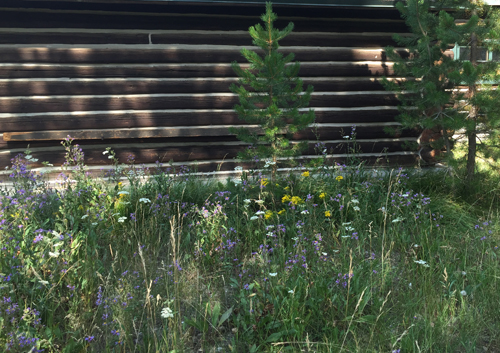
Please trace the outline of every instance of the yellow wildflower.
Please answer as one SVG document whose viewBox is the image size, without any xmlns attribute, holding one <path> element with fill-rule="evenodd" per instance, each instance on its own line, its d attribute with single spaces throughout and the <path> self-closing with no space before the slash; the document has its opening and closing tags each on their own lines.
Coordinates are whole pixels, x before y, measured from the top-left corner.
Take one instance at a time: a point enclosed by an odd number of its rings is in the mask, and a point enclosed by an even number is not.
<svg viewBox="0 0 500 353">
<path fill-rule="evenodd" d="M 325 217 L 331 217 L 331 212 L 329 211 L 325 211 Z"/>
<path fill-rule="evenodd" d="M 267 178 L 262 178 L 260 182 L 261 186 L 265 186 L 269 183 Z"/>
<path fill-rule="evenodd" d="M 320 199 L 324 199 L 326 196 L 326 192 L 325 194 L 324 192 L 320 194 L 319 197 Z"/>
<path fill-rule="evenodd" d="M 302 176 L 305 177 L 309 177 L 310 176 L 310 172 L 308 171 L 306 171 L 302 173 Z"/>
<path fill-rule="evenodd" d="M 282 203 L 286 203 L 291 201 L 291 199 L 290 195 L 285 195 L 284 197 L 283 195 L 282 202 Z"/>
<path fill-rule="evenodd" d="M 285 209 L 283 209 L 279 211 L 278 214 L 279 215 L 281 215 L 285 213 L 286 212 Z"/>
<path fill-rule="evenodd" d="M 264 216 L 264 217 L 266 220 L 272 217 L 273 213 L 272 211 L 268 210 L 267 210 Z"/>
<path fill-rule="evenodd" d="M 291 199 L 292 204 L 294 205 L 298 205 L 298 204 L 303 202 L 301 198 L 297 196 L 293 196 Z"/>
<path fill-rule="evenodd" d="M 120 183 L 119 181 L 118 186 L 120 189 L 123 185 L 123 183 L 121 182 Z"/>
<path fill-rule="evenodd" d="M 343 180 L 343 176 L 338 176 L 335 178 L 336 180 L 337 181 Z"/>
<path fill-rule="evenodd" d="M 290 190 L 290 187 L 288 186 L 283 189 L 285 190 Z"/>
</svg>

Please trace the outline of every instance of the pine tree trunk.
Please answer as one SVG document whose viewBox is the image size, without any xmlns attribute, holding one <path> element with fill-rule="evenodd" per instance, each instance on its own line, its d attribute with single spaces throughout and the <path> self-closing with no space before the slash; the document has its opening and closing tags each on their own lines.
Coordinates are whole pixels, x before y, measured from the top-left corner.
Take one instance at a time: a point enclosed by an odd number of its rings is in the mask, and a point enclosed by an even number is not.
<svg viewBox="0 0 500 353">
<path fill-rule="evenodd" d="M 467 183 L 471 183 L 473 180 L 475 175 L 476 159 L 477 142 L 476 138 L 476 134 L 478 111 L 478 107 L 474 105 L 471 105 L 470 112 L 468 118 L 471 121 L 471 125 L 467 132 L 468 144 L 468 148 L 466 172 L 467 172 L 466 179 Z M 477 66 L 478 48 L 478 42 L 476 33 L 471 33 L 470 50 L 470 56 L 471 64 L 475 67 Z M 468 86 L 468 98 L 469 100 L 473 99 L 476 94 L 477 90 L 477 86 L 474 82 L 474 84 Z M 477 14 L 477 10 L 473 10 L 473 15 Z"/>
</svg>

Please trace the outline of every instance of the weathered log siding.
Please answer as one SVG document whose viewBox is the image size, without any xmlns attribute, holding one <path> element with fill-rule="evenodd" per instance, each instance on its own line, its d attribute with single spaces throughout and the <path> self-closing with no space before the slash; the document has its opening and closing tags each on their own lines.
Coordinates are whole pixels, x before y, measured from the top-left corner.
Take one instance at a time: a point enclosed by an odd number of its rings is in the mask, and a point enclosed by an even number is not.
<svg viewBox="0 0 500 353">
<path fill-rule="evenodd" d="M 235 167 L 233 159 L 245 145 L 233 137 L 228 130 L 229 126 L 246 124 L 238 119 L 232 108 L 238 100 L 228 87 L 237 80 L 229 62 L 245 62 L 240 53 L 242 47 L 253 48 L 246 29 L 258 22 L 264 6 L 179 3 L 152 4 L 68 2 L 62 1 L 3 1 L 0 10 L 0 167 L 5 167 L 13 157 L 29 145 L 34 157 L 58 166 L 63 163 L 64 152 L 59 140 L 69 134 L 84 148 L 87 164 L 100 168 L 110 162 L 101 152 L 108 146 L 114 149 L 122 162 L 132 155 L 138 163 L 152 164 L 156 161 L 197 164 L 200 171 L 231 170 Z M 382 76 L 393 77 L 392 63 L 387 60 L 383 47 L 392 43 L 392 33 L 406 33 L 406 26 L 395 9 L 357 9 L 274 5 L 279 17 L 277 26 L 282 27 L 293 20 L 295 32 L 281 42 L 283 53 L 292 52 L 301 63 L 300 76 L 315 88 L 310 104 L 316 111 L 316 126 L 295 136 L 297 140 L 310 141 L 304 158 L 312 158 L 317 135 L 332 152 L 331 157 L 343 161 L 350 147 L 343 138 L 356 125 L 357 141 L 363 158 L 369 163 L 413 164 L 416 160 L 415 151 L 405 151 L 405 144 L 416 140 L 416 132 L 406 131 L 395 136 L 386 132 L 386 128 L 397 128 L 397 96 L 383 90 L 380 80 Z M 401 56 L 407 52 L 400 48 Z"/>
</svg>

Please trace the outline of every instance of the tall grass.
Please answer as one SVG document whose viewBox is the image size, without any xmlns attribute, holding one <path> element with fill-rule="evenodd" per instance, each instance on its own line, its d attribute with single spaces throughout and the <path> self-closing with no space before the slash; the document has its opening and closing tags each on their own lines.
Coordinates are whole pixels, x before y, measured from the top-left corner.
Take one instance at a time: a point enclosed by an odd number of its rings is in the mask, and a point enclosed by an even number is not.
<svg viewBox="0 0 500 353">
<path fill-rule="evenodd" d="M 355 165 L 328 165 L 328 159 L 320 156 L 311 168 L 271 177 L 270 169 L 239 171 L 238 177 L 224 181 L 198 179 L 185 168 L 175 171 L 162 169 L 148 170 L 134 164 L 120 165 L 109 148 L 105 151 L 116 166 L 106 179 L 92 178 L 85 171 L 83 151 L 69 139 L 64 143 L 67 152 L 66 175 L 61 175 L 61 188 L 53 189 L 28 168 L 33 157 L 25 154 L 17 156 L 10 165 L 14 187 L 0 191 L 0 345 L 8 352 L 274 352 L 289 351 L 348 352 L 468 352 L 500 350 L 498 231 L 498 209 L 496 192 L 483 193 L 481 202 L 470 201 L 445 174 L 410 174 L 402 169 L 378 172 Z M 483 185 L 490 185 L 497 179 L 491 178 Z"/>
</svg>

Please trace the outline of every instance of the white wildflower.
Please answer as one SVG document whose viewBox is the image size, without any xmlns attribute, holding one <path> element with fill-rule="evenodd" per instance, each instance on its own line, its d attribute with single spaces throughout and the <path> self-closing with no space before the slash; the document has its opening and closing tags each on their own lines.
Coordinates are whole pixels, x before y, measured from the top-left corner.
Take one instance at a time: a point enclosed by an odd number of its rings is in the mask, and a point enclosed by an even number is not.
<svg viewBox="0 0 500 353">
<path fill-rule="evenodd" d="M 246 204 L 250 204 L 251 202 L 251 200 L 249 199 L 245 199 L 242 201 Z"/>
<path fill-rule="evenodd" d="M 341 224 L 344 226 L 351 225 L 352 222 L 346 222 Z"/>
<path fill-rule="evenodd" d="M 412 283 L 408 283 L 410 284 L 408 285 L 411 290 L 412 288 Z"/>
<path fill-rule="evenodd" d="M 462 276 L 466 276 L 467 272 L 466 274 L 466 271 L 462 271 Z"/>
<path fill-rule="evenodd" d="M 169 318 L 173 318 L 173 311 L 168 307 L 166 307 L 162 309 L 161 313 L 161 317 L 166 319 Z"/>
<path fill-rule="evenodd" d="M 463 290 L 459 293 L 463 296 L 467 296 L 467 292 L 464 290 Z"/>
<path fill-rule="evenodd" d="M 331 252 L 338 253 L 341 251 L 339 250 L 334 250 Z"/>
<path fill-rule="evenodd" d="M 322 253 L 323 256 L 327 256 L 328 254 L 324 252 L 322 252 Z"/>
<path fill-rule="evenodd" d="M 61 242 L 57 242 L 59 243 L 56 243 L 52 246 L 57 247 L 61 246 L 64 244 Z"/>
<path fill-rule="evenodd" d="M 289 290 L 288 293 L 290 294 L 294 294 L 294 290 Z"/>
<path fill-rule="evenodd" d="M 109 154 L 108 159 L 113 159 L 114 158 L 111 154 L 110 156 Z"/>
<path fill-rule="evenodd" d="M 119 224 L 120 223 L 122 223 L 128 218 L 124 216 L 120 217 L 118 219 Z"/>
<path fill-rule="evenodd" d="M 265 213 L 266 212 L 260 210 L 256 212 L 255 215 L 259 216 L 260 215 L 264 215 Z"/>
<path fill-rule="evenodd" d="M 238 179 L 236 178 L 232 180 L 235 185 L 238 185 L 242 183 L 241 179 Z"/>
<path fill-rule="evenodd" d="M 117 193 L 119 194 L 117 195 L 123 195 L 121 194 L 125 195 L 129 195 L 129 192 L 125 191 L 121 191 Z"/>
<path fill-rule="evenodd" d="M 309 214 L 309 212 L 306 208 L 306 210 L 301 211 L 301 214 Z"/>
<path fill-rule="evenodd" d="M 81 219 L 83 220 L 87 218 L 89 216 L 86 214 L 82 216 Z"/>
<path fill-rule="evenodd" d="M 50 257 L 57 257 L 61 254 L 60 253 L 56 251 L 57 252 L 50 252 L 48 253 Z"/>
<path fill-rule="evenodd" d="M 358 204 L 359 204 L 359 200 L 357 199 L 353 199 L 352 198 L 351 203 Z"/>
<path fill-rule="evenodd" d="M 351 137 L 347 135 L 342 137 L 345 139 L 349 139 Z"/>
<path fill-rule="evenodd" d="M 430 267 L 427 263 L 426 261 L 422 260 L 414 260 L 414 262 L 421 265 L 425 267 Z"/>
<path fill-rule="evenodd" d="M 96 222 L 91 223 L 92 226 L 95 226 L 99 223 Z"/>
<path fill-rule="evenodd" d="M 26 154 L 25 159 L 29 160 L 32 159 L 32 155 L 27 155 Z"/>
<path fill-rule="evenodd" d="M 254 220 L 256 220 L 260 218 L 257 216 L 253 216 L 249 219 L 253 221 Z"/>
<path fill-rule="evenodd" d="M 351 232 L 355 230 L 355 228 L 348 226 L 350 227 L 345 227 L 345 229 L 347 232 Z"/>
<path fill-rule="evenodd" d="M 105 155 L 109 153 L 109 152 L 110 151 L 106 150 L 101 153 L 104 155 Z"/>
<path fill-rule="evenodd" d="M 234 170 L 239 172 L 243 171 L 243 168 L 240 166 L 238 166 L 234 168 Z"/>
<path fill-rule="evenodd" d="M 392 220 L 392 223 L 396 223 L 400 222 L 404 220 L 404 218 L 399 217 L 397 218 Z"/>
<path fill-rule="evenodd" d="M 353 210 L 356 211 L 360 211 L 360 207 L 356 206 L 353 206 Z"/>
<path fill-rule="evenodd" d="M 43 280 L 41 280 L 38 282 L 44 285 L 48 285 L 49 283 L 50 282 Z"/>
<path fill-rule="evenodd" d="M 269 273 L 269 276 L 274 277 L 278 274 L 276 273 Z"/>
<path fill-rule="evenodd" d="M 151 200 L 147 198 L 141 198 L 140 197 L 139 202 L 146 203 L 151 203 Z"/>
<path fill-rule="evenodd" d="M 268 237 L 271 237 L 275 234 L 273 232 L 269 232 L 266 234 Z"/>
<path fill-rule="evenodd" d="M 255 200 L 255 204 L 256 203 L 260 205 L 264 203 L 264 200 Z"/>
</svg>

